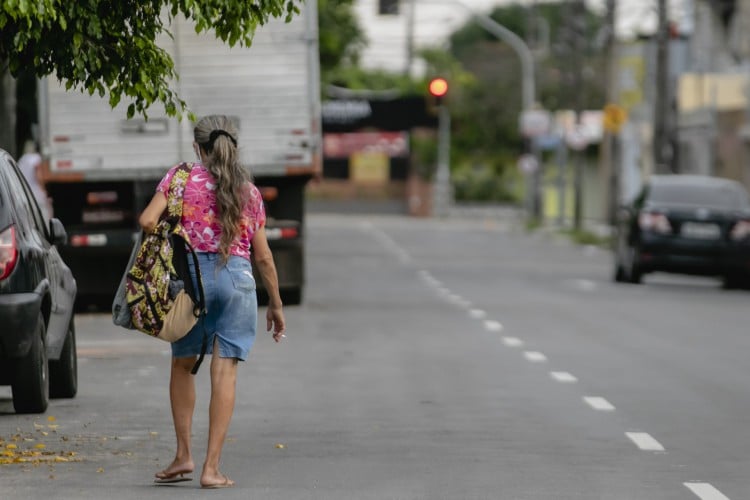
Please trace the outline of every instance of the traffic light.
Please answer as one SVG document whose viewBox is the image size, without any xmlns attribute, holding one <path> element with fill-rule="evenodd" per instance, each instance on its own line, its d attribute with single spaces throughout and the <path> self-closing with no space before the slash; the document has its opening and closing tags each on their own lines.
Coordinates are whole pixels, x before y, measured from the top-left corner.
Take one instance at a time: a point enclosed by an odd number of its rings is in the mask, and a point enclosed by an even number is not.
<svg viewBox="0 0 750 500">
<path fill-rule="evenodd" d="M 438 77 L 432 79 L 429 83 L 428 89 L 431 95 L 436 98 L 438 104 L 440 104 L 440 100 L 447 94 L 448 90 L 448 82 L 444 78 Z"/>
<path fill-rule="evenodd" d="M 431 79 L 428 85 L 428 90 L 431 98 L 428 103 L 428 108 L 432 114 L 436 114 L 442 105 L 442 101 L 448 92 L 448 83 L 446 79 L 439 77 Z"/>
</svg>

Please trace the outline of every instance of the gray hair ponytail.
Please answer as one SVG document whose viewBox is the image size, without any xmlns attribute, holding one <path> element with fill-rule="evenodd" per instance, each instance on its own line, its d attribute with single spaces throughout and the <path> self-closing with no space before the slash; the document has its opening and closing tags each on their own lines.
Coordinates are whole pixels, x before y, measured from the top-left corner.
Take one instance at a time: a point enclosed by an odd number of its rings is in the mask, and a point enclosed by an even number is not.
<svg viewBox="0 0 750 500">
<path fill-rule="evenodd" d="M 247 184 L 251 179 L 250 174 L 240 165 L 237 144 L 237 129 L 230 119 L 223 115 L 211 115 L 203 118 L 197 123 L 194 129 L 194 139 L 206 153 L 205 166 L 213 176 L 216 182 L 215 196 L 218 208 L 218 215 L 222 230 L 219 246 L 219 252 L 224 262 L 228 260 L 230 246 L 239 233 L 243 210 L 247 201 Z"/>
</svg>

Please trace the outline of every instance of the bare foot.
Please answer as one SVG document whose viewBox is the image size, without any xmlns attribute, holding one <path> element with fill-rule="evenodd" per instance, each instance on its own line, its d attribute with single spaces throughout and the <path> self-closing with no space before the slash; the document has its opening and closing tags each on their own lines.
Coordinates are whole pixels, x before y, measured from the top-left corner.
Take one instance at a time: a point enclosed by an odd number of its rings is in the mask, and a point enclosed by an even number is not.
<svg viewBox="0 0 750 500">
<path fill-rule="evenodd" d="M 225 488 L 234 486 L 234 482 L 226 476 L 220 473 L 210 474 L 204 471 L 202 475 L 200 480 L 202 488 Z"/>
<path fill-rule="evenodd" d="M 192 460 L 184 461 L 178 461 L 176 458 L 167 468 L 155 474 L 155 481 L 162 483 L 185 481 L 191 480 L 191 478 L 185 478 L 184 475 L 193 473 L 194 467 Z"/>
</svg>

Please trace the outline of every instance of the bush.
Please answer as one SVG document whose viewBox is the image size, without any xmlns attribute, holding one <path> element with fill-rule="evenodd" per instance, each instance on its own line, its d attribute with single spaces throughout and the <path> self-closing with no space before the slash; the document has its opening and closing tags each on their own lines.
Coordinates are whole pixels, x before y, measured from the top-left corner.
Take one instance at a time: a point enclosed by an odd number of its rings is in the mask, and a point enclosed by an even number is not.
<svg viewBox="0 0 750 500">
<path fill-rule="evenodd" d="M 517 188 L 519 182 L 518 175 L 514 175 L 514 169 L 505 169 L 502 173 L 498 174 L 491 168 L 487 166 L 481 166 L 460 169 L 452 173 L 455 200 L 462 202 L 517 202 L 520 198 Z"/>
</svg>

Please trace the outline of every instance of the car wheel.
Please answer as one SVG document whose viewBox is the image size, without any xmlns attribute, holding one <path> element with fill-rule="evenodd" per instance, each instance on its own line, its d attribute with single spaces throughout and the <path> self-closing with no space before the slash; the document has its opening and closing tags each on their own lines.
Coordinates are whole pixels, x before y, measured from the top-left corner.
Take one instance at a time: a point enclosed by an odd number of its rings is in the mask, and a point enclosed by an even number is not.
<svg viewBox="0 0 750 500">
<path fill-rule="evenodd" d="M 50 381 L 50 397 L 55 398 L 73 398 L 77 393 L 77 359 L 75 331 L 72 317 L 59 360 L 54 360 L 49 362 Z"/>
<path fill-rule="evenodd" d="M 642 280 L 643 273 L 640 266 L 637 261 L 636 253 L 636 249 L 631 247 L 630 250 L 631 254 L 630 267 L 628 275 L 628 282 L 635 284 L 641 284 Z"/>
<path fill-rule="evenodd" d="M 25 357 L 17 359 L 13 375 L 12 388 L 13 405 L 16 413 L 43 413 L 47 408 L 49 400 L 49 384 L 48 361 L 45 343 L 46 335 L 46 327 L 43 317 L 40 312 L 37 324 L 37 329 L 33 338 L 31 348 Z"/>
<path fill-rule="evenodd" d="M 634 284 L 638 284 L 642 283 L 643 274 L 639 267 L 635 262 L 631 267 L 629 279 L 630 283 Z"/>
<path fill-rule="evenodd" d="M 727 290 L 742 288 L 747 285 L 747 280 L 743 277 L 736 274 L 725 274 L 722 283 L 722 287 Z"/>
<path fill-rule="evenodd" d="M 625 269 L 622 264 L 618 252 L 615 255 L 615 268 L 613 278 L 615 282 L 621 283 L 626 281 Z"/>
</svg>

